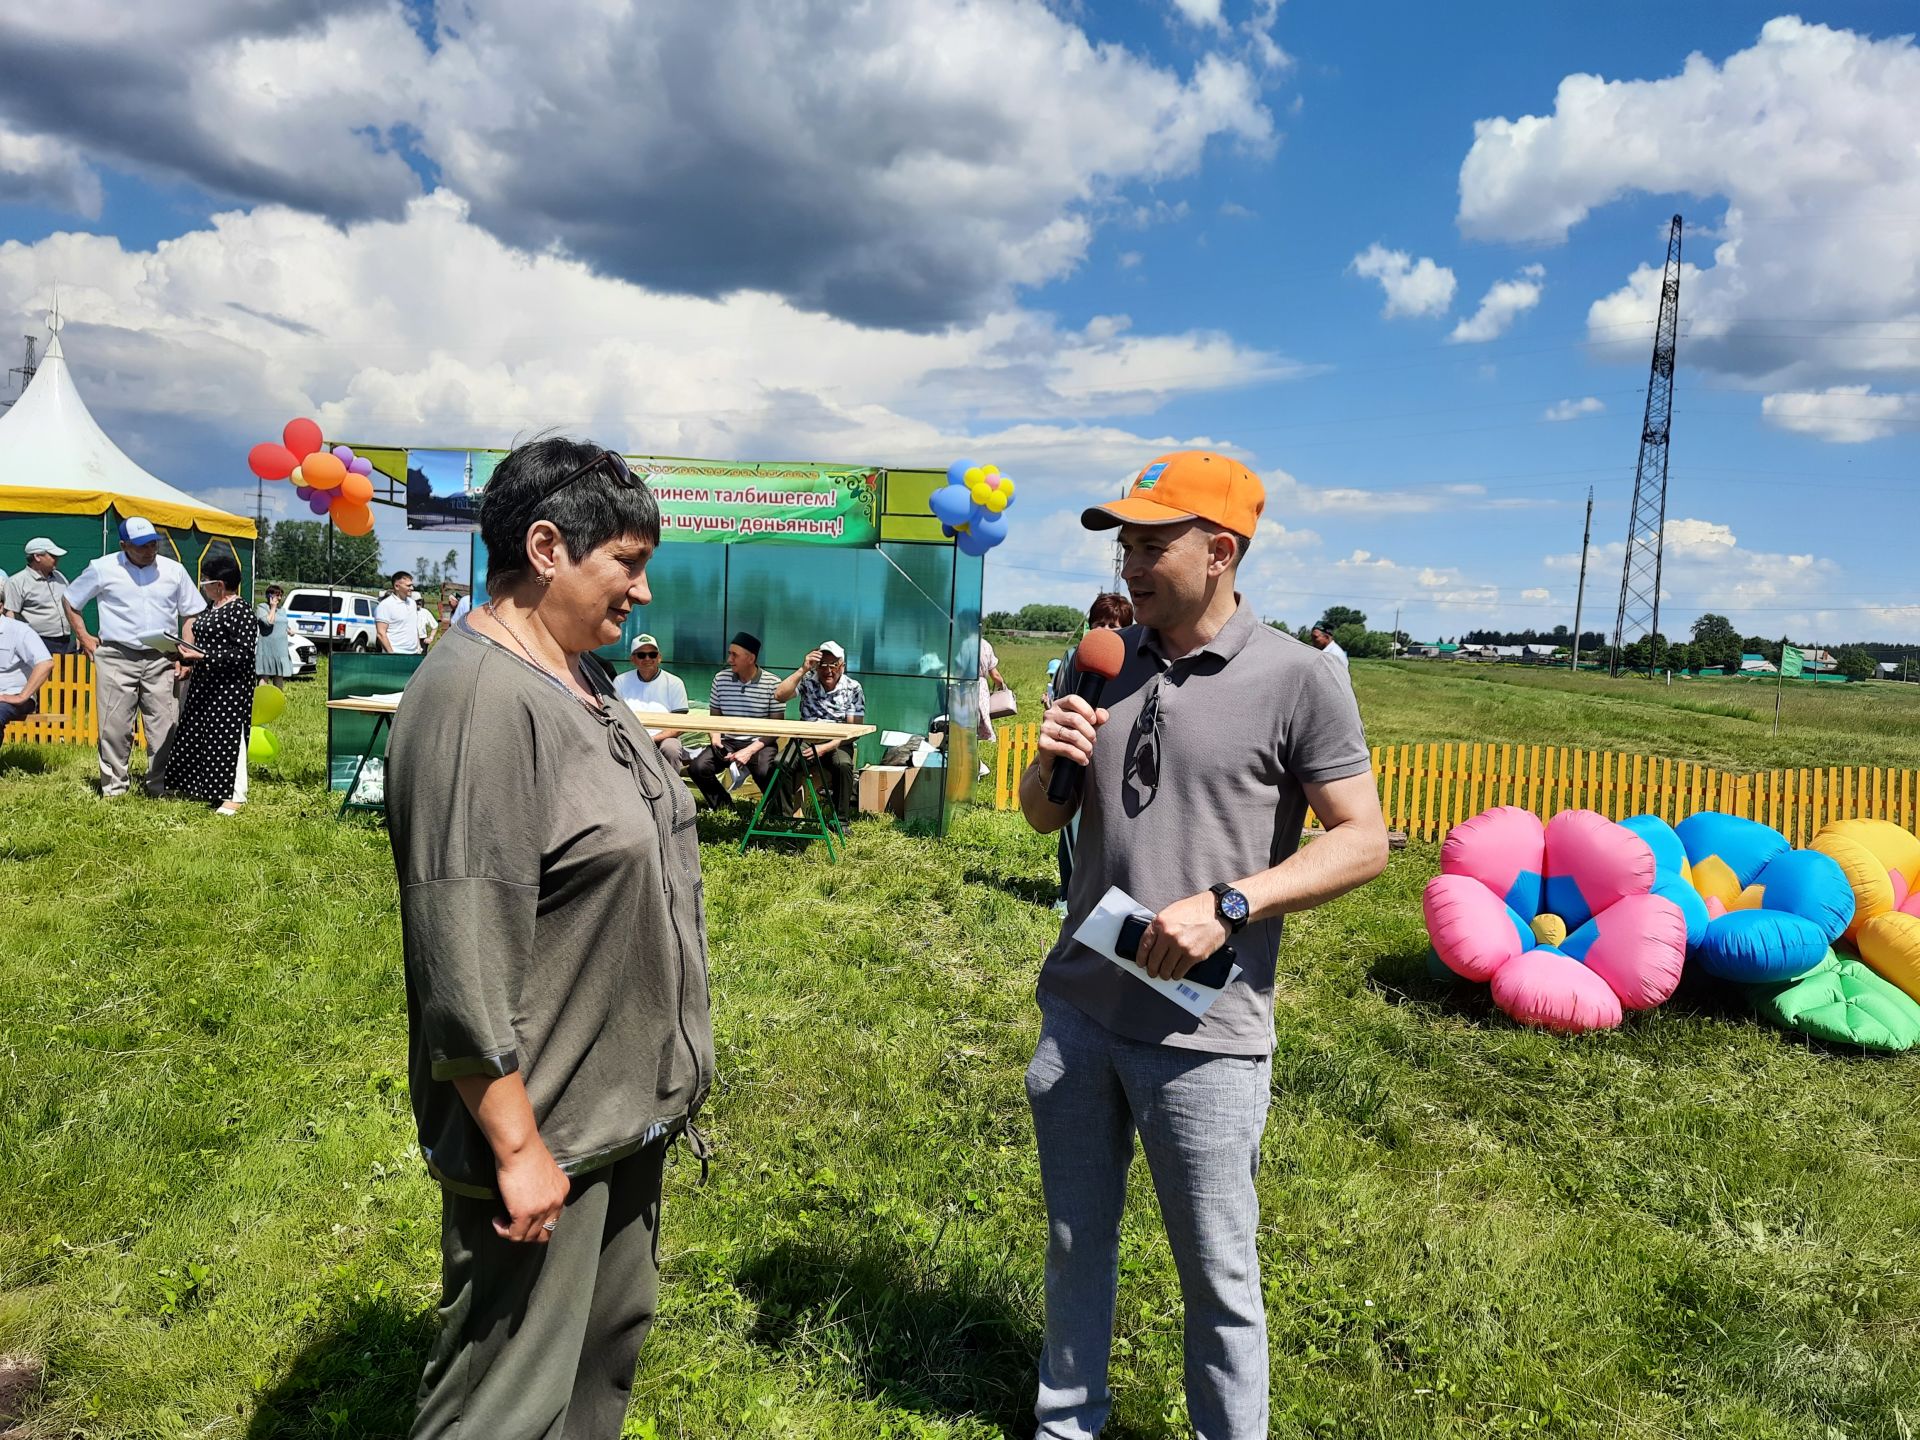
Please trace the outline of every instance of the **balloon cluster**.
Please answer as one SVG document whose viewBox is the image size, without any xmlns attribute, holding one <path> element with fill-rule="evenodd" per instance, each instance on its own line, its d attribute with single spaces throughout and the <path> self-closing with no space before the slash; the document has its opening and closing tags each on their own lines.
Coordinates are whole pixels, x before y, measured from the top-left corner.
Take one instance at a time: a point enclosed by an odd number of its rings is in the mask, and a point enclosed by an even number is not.
<svg viewBox="0 0 1920 1440">
<path fill-rule="evenodd" d="M 247 746 L 247 756 L 250 764 L 264 764 L 276 759 L 280 749 L 279 737 L 268 727 L 284 712 L 287 703 L 285 692 L 276 686 L 264 685 L 257 688 L 254 694 Z"/>
<path fill-rule="evenodd" d="M 326 449 L 319 426 L 309 419 L 298 418 L 285 425 L 282 444 L 268 442 L 253 446 L 248 457 L 249 468 L 263 480 L 289 480 L 315 516 L 328 517 L 343 534 L 364 535 L 374 527 L 370 504 L 373 494 L 372 463 L 343 444 Z"/>
<path fill-rule="evenodd" d="M 1006 512 L 1013 503 L 1015 487 L 1013 480 L 999 471 L 997 465 L 981 465 L 963 458 L 948 468 L 948 484 L 930 496 L 929 511 L 941 521 L 943 535 L 954 540 L 956 547 L 969 556 L 982 556 L 1005 539 L 1009 530 Z"/>
</svg>

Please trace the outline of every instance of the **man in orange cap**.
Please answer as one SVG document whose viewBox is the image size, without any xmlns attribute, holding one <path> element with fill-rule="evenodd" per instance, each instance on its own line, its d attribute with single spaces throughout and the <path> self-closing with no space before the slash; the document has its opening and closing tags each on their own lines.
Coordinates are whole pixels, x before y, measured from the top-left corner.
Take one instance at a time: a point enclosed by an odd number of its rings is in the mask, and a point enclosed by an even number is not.
<svg viewBox="0 0 1920 1440">
<path fill-rule="evenodd" d="M 1260 622 L 1235 588 L 1265 500 L 1259 478 L 1231 457 L 1189 450 L 1160 458 L 1141 471 L 1125 499 L 1083 512 L 1088 529 L 1117 528 L 1137 624 L 1121 630 L 1125 661 L 1094 707 L 1076 693 L 1074 666 L 1063 667 L 1019 796 L 1033 828 L 1049 834 L 1081 815 L 1063 930 L 1039 973 L 1042 1031 L 1027 1078 L 1049 1220 L 1045 1341 L 1039 1364 L 1036 1440 L 1084 1440 L 1099 1433 L 1110 1407 L 1107 1371 L 1115 1304 L 1120 1223 L 1136 1133 L 1150 1168 L 1185 1299 L 1185 1375 L 1190 1424 L 1205 1440 L 1250 1440 L 1267 1435 L 1268 1353 L 1256 1248 L 1258 1149 L 1268 1105 L 1275 963 L 1284 915 L 1314 907 L 1377 876 L 1389 852 L 1360 718 L 1345 674 L 1309 646 Z M 1074 938 L 1100 900 L 1117 887 L 1150 917 L 1133 957 L 1153 978 L 1184 981 L 1189 1003 L 1182 1004 Z M 1056 763 L 1085 766 L 1080 794 L 1063 806 L 1047 796 Z M 1186 975 L 1230 944 L 1236 969 L 1202 988 Z M 1326 831 L 1310 848 L 1297 849 L 1309 804 Z"/>
</svg>

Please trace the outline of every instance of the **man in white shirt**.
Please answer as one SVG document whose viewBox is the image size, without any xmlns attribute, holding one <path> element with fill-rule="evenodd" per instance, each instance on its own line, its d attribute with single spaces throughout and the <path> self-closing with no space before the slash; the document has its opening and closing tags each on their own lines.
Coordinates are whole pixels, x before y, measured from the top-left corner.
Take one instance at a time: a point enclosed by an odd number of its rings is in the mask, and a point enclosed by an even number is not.
<svg viewBox="0 0 1920 1440">
<path fill-rule="evenodd" d="M 661 652 L 654 635 L 642 633 L 636 636 L 630 648 L 634 669 L 618 676 L 615 682 L 616 694 L 634 710 L 686 714 L 690 709 L 686 688 L 680 678 L 663 670 Z M 664 760 L 678 773 L 684 773 L 686 756 L 680 737 L 651 732 Z"/>
<path fill-rule="evenodd" d="M 0 728 L 37 712 L 39 691 L 51 674 L 53 664 L 50 651 L 40 636 L 22 620 L 0 615 Z"/>
<path fill-rule="evenodd" d="M 386 653 L 412 655 L 422 654 L 419 613 L 413 601 L 413 579 L 410 572 L 396 571 L 392 577 L 392 593 L 380 601 L 375 610 L 376 635 L 381 648 Z"/>
<path fill-rule="evenodd" d="M 1330 633 L 1316 626 L 1312 629 L 1310 638 L 1313 644 L 1338 662 L 1342 668 L 1350 668 L 1347 654 Z"/>
<path fill-rule="evenodd" d="M 94 659 L 99 720 L 100 793 L 107 799 L 126 794 L 135 712 L 143 721 L 149 762 L 145 787 L 152 796 L 164 790 L 166 744 L 177 717 L 177 685 L 186 669 L 146 643 L 151 637 L 179 632 L 181 641 L 192 641 L 191 617 L 206 609 L 206 601 L 181 563 L 158 553 L 162 537 L 151 522 L 136 515 L 120 524 L 121 552 L 91 562 L 68 589 L 63 601 L 80 649 Z M 97 638 L 87 631 L 81 610 L 97 601 L 100 633 Z"/>
<path fill-rule="evenodd" d="M 432 607 L 421 602 L 419 595 L 415 593 L 412 597 L 421 647 L 423 651 L 431 646 L 440 626 L 440 622 Z"/>
</svg>

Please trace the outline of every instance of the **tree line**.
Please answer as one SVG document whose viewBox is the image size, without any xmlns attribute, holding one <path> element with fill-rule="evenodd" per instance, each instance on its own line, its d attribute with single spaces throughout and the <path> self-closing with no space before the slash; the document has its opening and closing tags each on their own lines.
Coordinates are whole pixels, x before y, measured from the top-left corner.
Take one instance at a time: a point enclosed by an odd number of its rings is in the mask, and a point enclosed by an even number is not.
<svg viewBox="0 0 1920 1440">
<path fill-rule="evenodd" d="M 333 585 L 354 589 L 385 589 L 388 577 L 381 544 L 374 531 L 356 537 L 337 531 L 326 521 L 294 521 L 267 522 L 256 543 L 255 575 L 286 585 Z M 418 589 L 429 590 L 460 580 L 461 562 L 459 548 L 449 548 L 441 558 L 417 554 L 410 565 L 403 560 L 397 564 L 412 571 Z"/>
</svg>

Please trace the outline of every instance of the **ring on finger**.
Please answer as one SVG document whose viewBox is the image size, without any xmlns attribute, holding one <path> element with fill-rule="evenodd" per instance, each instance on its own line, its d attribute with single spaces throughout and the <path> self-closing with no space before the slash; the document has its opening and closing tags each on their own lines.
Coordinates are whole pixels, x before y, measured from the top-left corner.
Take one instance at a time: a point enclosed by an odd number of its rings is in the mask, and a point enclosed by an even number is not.
<svg viewBox="0 0 1920 1440">
<path fill-rule="evenodd" d="M 557 1220 L 550 1220 L 542 1224 L 542 1230 L 546 1232 L 553 1232 L 556 1228 L 557 1224 Z"/>
</svg>

